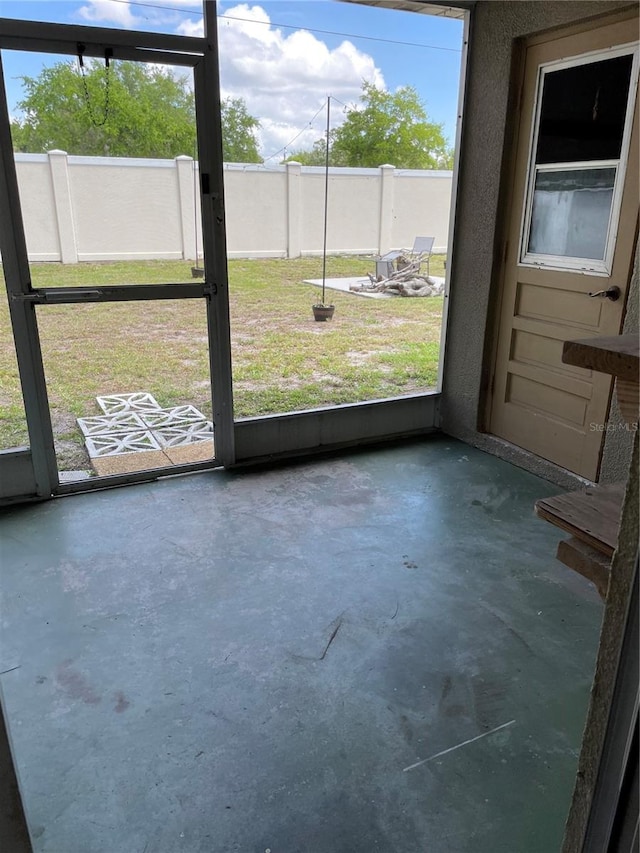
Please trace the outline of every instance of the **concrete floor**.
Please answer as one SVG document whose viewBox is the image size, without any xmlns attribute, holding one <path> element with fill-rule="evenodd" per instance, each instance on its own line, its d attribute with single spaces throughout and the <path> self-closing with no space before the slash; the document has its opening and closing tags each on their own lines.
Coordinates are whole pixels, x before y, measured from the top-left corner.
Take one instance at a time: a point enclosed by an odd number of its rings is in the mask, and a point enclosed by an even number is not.
<svg viewBox="0 0 640 853">
<path fill-rule="evenodd" d="M 533 516 L 534 499 L 559 490 L 543 480 L 453 440 L 434 440 L 255 472 L 202 474 L 7 510 L 0 519 L 2 554 L 1 678 L 35 850 L 45 853 L 372 853 L 552 853 L 559 849 L 572 786 L 594 664 L 602 606 L 591 585 L 553 559 L 560 532 Z"/>
</svg>

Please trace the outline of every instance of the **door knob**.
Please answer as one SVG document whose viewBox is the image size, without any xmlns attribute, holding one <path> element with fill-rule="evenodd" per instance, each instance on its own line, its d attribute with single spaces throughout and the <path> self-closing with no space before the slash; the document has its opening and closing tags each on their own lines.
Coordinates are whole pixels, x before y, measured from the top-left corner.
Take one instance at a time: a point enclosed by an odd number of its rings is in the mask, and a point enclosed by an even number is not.
<svg viewBox="0 0 640 853">
<path fill-rule="evenodd" d="M 610 299 L 608 300 L 612 301 L 617 301 L 621 294 L 620 288 L 617 286 L 613 286 L 605 290 L 601 290 L 596 292 L 589 292 L 588 296 L 592 298 L 597 297 Z"/>
</svg>

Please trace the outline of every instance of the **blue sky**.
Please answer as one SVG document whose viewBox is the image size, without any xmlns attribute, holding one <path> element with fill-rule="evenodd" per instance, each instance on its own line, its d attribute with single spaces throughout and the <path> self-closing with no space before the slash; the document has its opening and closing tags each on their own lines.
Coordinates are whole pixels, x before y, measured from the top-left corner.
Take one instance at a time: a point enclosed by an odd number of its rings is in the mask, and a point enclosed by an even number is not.
<svg viewBox="0 0 640 853">
<path fill-rule="evenodd" d="M 462 34 L 462 21 L 326 0 L 284 0 L 240 3 L 231 1 L 218 3 L 222 95 L 243 96 L 251 113 L 261 120 L 260 142 L 263 156 L 268 156 L 300 136 L 286 149 L 307 148 L 322 135 L 326 113 L 321 112 L 311 121 L 330 94 L 348 105 L 356 102 L 363 78 L 392 91 L 403 85 L 414 85 L 427 108 L 430 119 L 444 124 L 445 136 L 454 141 Z M 0 0 L 0 17 L 188 34 L 201 34 L 201 4 L 192 0 L 78 0 Z M 61 57 L 7 52 L 3 57 L 9 109 L 13 115 L 21 95 L 20 75 L 37 76 L 44 63 L 50 64 Z M 333 109 L 333 124 L 341 122 L 343 113 L 338 103 Z"/>
</svg>

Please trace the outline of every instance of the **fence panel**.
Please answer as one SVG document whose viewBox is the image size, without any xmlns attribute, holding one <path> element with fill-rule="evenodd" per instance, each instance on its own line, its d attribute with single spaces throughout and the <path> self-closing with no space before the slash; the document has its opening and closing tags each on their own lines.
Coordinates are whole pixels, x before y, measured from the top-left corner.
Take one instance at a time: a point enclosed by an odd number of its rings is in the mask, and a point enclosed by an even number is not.
<svg viewBox="0 0 640 853">
<path fill-rule="evenodd" d="M 29 256 L 32 261 L 76 261 L 146 259 L 195 259 L 196 245 L 202 247 L 198 199 L 194 197 L 194 163 L 187 155 L 170 160 L 66 156 L 65 152 L 53 151 L 43 155 L 15 154 Z M 434 236 L 436 250 L 446 252 L 452 173 L 396 170 L 391 165 L 374 169 L 330 168 L 327 241 L 328 253 L 371 254 L 411 246 L 416 235 Z M 323 243 L 325 169 L 290 163 L 276 167 L 248 164 L 224 164 L 227 229 L 227 250 L 230 257 L 294 257 L 321 254 Z"/>
</svg>

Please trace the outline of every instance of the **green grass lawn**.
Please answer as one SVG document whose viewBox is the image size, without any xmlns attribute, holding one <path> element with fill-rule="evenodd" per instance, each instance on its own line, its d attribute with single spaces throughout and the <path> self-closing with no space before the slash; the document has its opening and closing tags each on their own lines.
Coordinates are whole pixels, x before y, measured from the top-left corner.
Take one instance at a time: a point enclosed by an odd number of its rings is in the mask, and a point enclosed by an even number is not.
<svg viewBox="0 0 640 853">
<path fill-rule="evenodd" d="M 304 278 L 321 278 L 323 262 L 318 258 L 291 259 L 230 260 L 229 271 L 235 418 L 254 416 L 402 395 L 434 388 L 437 376 L 443 299 L 439 297 L 374 299 L 328 290 L 326 299 L 337 306 L 332 322 L 315 323 L 310 306 L 320 300 L 321 289 L 302 283 Z M 36 309 L 60 467 L 87 467 L 75 418 L 99 413 L 95 395 L 150 390 L 164 406 L 192 403 L 210 415 L 208 355 L 205 312 L 199 300 L 45 306 Z M 33 286 L 88 286 L 101 284 L 152 283 L 192 280 L 189 262 L 144 261 L 70 265 L 32 264 Z M 28 442 L 9 325 L 4 288 L 0 302 L 0 449 Z M 370 258 L 332 257 L 327 259 L 327 277 L 363 276 L 374 267 Z M 442 275 L 444 256 L 431 260 L 431 274 Z"/>
</svg>

